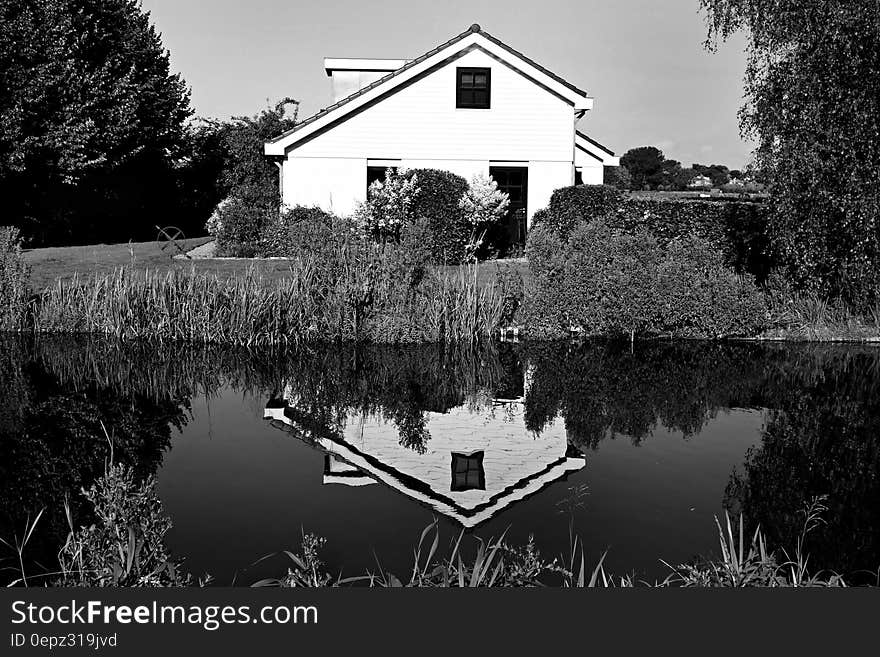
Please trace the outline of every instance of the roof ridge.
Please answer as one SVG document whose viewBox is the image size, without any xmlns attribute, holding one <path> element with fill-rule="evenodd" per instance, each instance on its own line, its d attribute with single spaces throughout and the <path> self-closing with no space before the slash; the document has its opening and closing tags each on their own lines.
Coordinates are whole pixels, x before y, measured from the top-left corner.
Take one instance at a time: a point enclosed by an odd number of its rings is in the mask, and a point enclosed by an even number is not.
<svg viewBox="0 0 880 657">
<path fill-rule="evenodd" d="M 324 108 L 272 139 L 266 142 L 270 144 L 278 142 L 321 118 L 327 114 L 376 88 L 380 85 L 419 64 L 444 49 L 449 47 L 462 40 L 471 34 L 478 33 L 496 45 L 518 57 L 544 74 L 573 91 L 586 97 L 587 93 L 547 69 L 528 57 L 482 29 L 478 23 L 473 23 L 467 30 L 428 51 L 416 58 L 408 61 L 401 67 L 392 71 L 360 89 Z"/>
</svg>

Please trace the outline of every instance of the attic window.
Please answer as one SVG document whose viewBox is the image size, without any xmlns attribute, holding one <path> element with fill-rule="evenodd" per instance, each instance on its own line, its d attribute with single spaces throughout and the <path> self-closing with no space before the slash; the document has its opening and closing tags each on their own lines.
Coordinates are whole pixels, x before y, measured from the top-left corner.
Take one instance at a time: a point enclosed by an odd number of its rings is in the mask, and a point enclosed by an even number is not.
<svg viewBox="0 0 880 657">
<path fill-rule="evenodd" d="M 457 71 L 456 108 L 485 109 L 490 108 L 490 97 L 491 77 L 489 68 L 467 68 L 459 67 Z"/>
<path fill-rule="evenodd" d="M 480 490 L 485 490 L 485 475 L 483 467 L 483 460 L 484 452 L 481 451 L 468 455 L 456 453 L 452 453 L 452 476 L 451 491 Z"/>
</svg>

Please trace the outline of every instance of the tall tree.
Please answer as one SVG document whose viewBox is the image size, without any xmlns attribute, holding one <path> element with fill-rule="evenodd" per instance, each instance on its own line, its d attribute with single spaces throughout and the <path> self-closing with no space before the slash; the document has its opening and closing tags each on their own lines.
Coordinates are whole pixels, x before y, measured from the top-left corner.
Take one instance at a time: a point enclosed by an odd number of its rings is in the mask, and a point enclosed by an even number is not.
<svg viewBox="0 0 880 657">
<path fill-rule="evenodd" d="M 139 237 L 152 233 L 153 216 L 166 210 L 177 194 L 173 162 L 182 155 L 184 121 L 191 115 L 188 92 L 180 77 L 169 72 L 169 56 L 148 16 L 137 0 L 0 0 L 0 191 L 9 217 L 29 238 L 46 243 Z"/>
<path fill-rule="evenodd" d="M 773 210 L 772 227 L 777 247 L 789 266 L 792 277 L 799 284 L 862 306 L 878 303 L 880 282 L 880 2 L 869 0 L 699 0 L 710 25 L 707 46 L 711 49 L 737 31 L 746 31 L 748 63 L 745 74 L 746 104 L 740 114 L 742 132 L 758 141 L 757 161 L 768 178 Z"/>
<path fill-rule="evenodd" d="M 643 146 L 628 150 L 621 158 L 621 163 L 630 173 L 632 180 L 632 189 L 639 190 L 656 186 L 663 173 L 664 153 L 659 149 L 652 146 Z"/>
</svg>

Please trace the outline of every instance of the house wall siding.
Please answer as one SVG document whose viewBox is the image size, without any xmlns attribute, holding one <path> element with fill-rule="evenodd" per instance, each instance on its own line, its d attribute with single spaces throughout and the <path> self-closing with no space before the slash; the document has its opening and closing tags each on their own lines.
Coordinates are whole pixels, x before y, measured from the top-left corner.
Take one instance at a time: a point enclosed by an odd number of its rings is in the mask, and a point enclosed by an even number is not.
<svg viewBox="0 0 880 657">
<path fill-rule="evenodd" d="M 366 159 L 394 159 L 407 168 L 437 168 L 455 172 L 468 180 L 478 173 L 487 174 L 491 161 L 517 161 L 529 165 L 529 193 L 528 216 L 547 204 L 553 189 L 573 183 L 574 110 L 571 105 L 483 52 L 472 51 L 289 151 L 284 166 L 282 187 L 286 204 L 318 205 L 341 214 L 350 213 L 366 196 Z M 491 107 L 487 109 L 456 109 L 455 104 L 456 67 L 491 67 Z"/>
</svg>

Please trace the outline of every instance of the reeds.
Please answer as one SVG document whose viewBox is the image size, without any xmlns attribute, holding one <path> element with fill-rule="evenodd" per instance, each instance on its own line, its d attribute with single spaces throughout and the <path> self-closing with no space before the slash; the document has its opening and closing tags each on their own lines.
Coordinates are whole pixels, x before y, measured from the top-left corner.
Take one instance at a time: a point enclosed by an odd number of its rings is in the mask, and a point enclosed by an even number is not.
<svg viewBox="0 0 880 657">
<path fill-rule="evenodd" d="M 149 340 L 231 344 L 242 346 L 292 345 L 320 341 L 368 341 L 386 343 L 445 342 L 471 342 L 493 335 L 500 323 L 501 301 L 493 287 L 479 288 L 475 271 L 466 270 L 455 274 L 426 273 L 416 285 L 410 285 L 380 260 L 347 262 L 331 276 L 315 261 L 294 260 L 289 274 L 277 280 L 269 279 L 253 268 L 241 276 L 228 278 L 186 270 L 136 272 L 120 268 L 109 274 L 58 282 L 44 293 L 33 310 L 32 327 L 39 333 L 96 333 L 124 340 Z"/>
<path fill-rule="evenodd" d="M 0 331 L 19 331 L 23 326 L 25 321 L 29 295 L 28 284 L 29 270 L 22 256 L 18 229 L 6 226 L 0 226 Z"/>
</svg>

